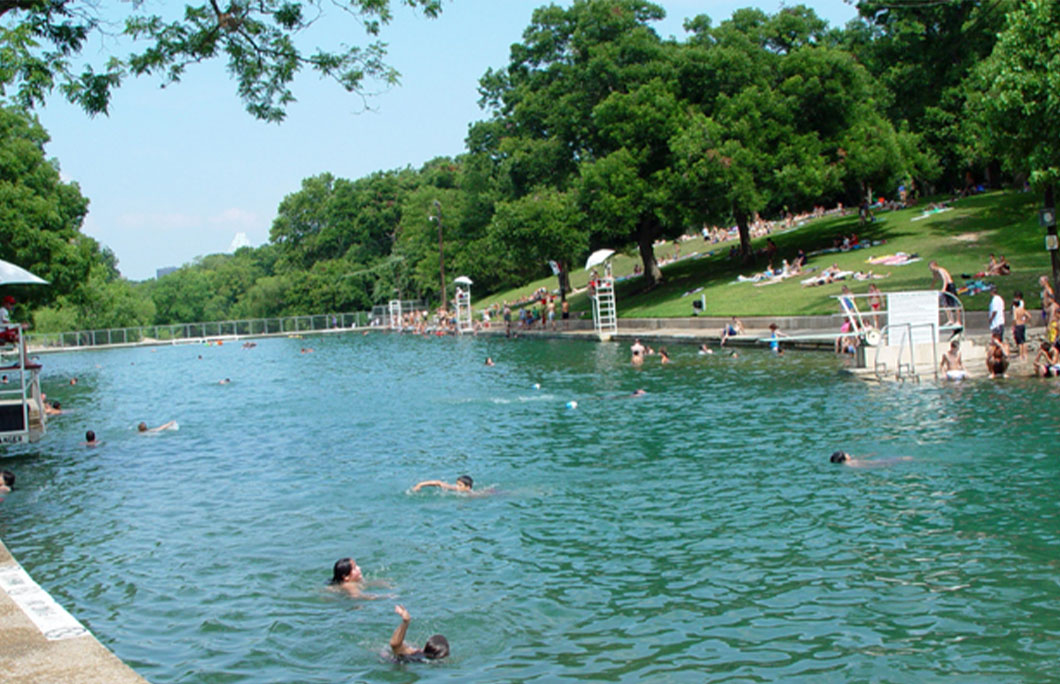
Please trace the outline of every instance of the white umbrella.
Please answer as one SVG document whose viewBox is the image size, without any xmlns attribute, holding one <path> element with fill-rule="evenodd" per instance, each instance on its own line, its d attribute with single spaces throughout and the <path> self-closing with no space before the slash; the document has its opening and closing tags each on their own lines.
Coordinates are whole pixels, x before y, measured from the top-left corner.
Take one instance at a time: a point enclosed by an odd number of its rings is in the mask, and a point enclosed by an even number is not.
<svg viewBox="0 0 1060 684">
<path fill-rule="evenodd" d="M 608 249 L 600 249 L 591 254 L 586 261 L 585 270 L 589 270 L 594 267 L 604 262 L 614 254 L 614 250 Z"/>
<path fill-rule="evenodd" d="M 5 284 L 49 284 L 47 281 L 18 266 L 2 260 L 0 260 L 0 285 Z"/>
<path fill-rule="evenodd" d="M 469 286 L 473 284 L 472 280 L 466 276 L 460 276 L 455 279 L 453 283 L 467 285 Z"/>
</svg>

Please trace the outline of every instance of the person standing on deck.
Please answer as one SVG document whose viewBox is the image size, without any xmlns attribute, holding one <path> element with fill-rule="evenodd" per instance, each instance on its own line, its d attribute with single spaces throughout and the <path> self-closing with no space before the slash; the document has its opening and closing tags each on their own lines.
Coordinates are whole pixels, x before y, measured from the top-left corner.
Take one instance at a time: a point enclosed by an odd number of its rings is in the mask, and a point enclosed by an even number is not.
<svg viewBox="0 0 1060 684">
<path fill-rule="evenodd" d="M 1003 340 L 1005 321 L 1005 305 L 1003 299 L 995 287 L 989 306 L 988 317 L 988 324 L 992 337 Z"/>
<path fill-rule="evenodd" d="M 956 322 L 957 325 L 963 325 L 962 321 L 957 316 L 956 321 L 953 311 L 954 307 L 959 303 L 957 296 L 957 289 L 952 277 L 948 271 L 933 260 L 929 264 L 929 268 L 932 272 L 932 285 L 937 280 L 941 280 L 941 285 L 939 299 L 940 305 L 945 309 L 947 317 L 947 325 L 952 325 Z"/>
</svg>

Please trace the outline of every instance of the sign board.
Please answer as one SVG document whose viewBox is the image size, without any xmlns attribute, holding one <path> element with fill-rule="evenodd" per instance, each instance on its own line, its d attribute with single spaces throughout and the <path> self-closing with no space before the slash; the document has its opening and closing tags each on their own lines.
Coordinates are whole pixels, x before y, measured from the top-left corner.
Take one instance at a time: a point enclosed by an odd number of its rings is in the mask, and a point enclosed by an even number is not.
<svg viewBox="0 0 1060 684">
<path fill-rule="evenodd" d="M 1045 244 L 1046 250 L 1051 251 L 1056 251 L 1060 245 L 1058 245 L 1059 240 L 1057 235 L 1053 234 L 1046 234 Z"/>
<path fill-rule="evenodd" d="M 888 318 L 887 323 L 889 327 L 887 344 L 892 345 L 901 344 L 906 335 L 911 332 L 911 339 L 905 339 L 906 344 L 916 344 L 937 342 L 940 303 L 942 295 L 935 291 L 887 293 L 887 308 Z M 946 306 L 955 306 L 957 301 L 948 299 Z"/>
<path fill-rule="evenodd" d="M 0 435 L 0 444 L 18 444 L 26 442 L 26 433 L 17 433 L 15 434 L 8 434 Z"/>
<path fill-rule="evenodd" d="M 1040 226 L 1048 228 L 1056 225 L 1056 216 L 1054 208 L 1048 208 L 1039 210 L 1039 214 Z"/>
</svg>

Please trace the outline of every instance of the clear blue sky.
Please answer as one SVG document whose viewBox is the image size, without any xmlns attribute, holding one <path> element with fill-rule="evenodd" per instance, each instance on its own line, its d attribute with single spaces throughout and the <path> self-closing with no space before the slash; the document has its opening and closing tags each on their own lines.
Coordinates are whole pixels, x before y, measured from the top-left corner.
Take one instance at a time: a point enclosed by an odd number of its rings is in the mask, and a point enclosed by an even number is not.
<svg viewBox="0 0 1060 684">
<path fill-rule="evenodd" d="M 506 66 L 511 44 L 519 41 L 534 9 L 548 3 L 541 0 L 451 0 L 438 20 L 430 20 L 397 6 L 395 21 L 383 29 L 392 64 L 402 73 L 402 84 L 369 100 L 372 111 L 363 111 L 361 100 L 313 74 L 304 74 L 294 86 L 298 102 L 289 108 L 287 121 L 279 125 L 259 122 L 246 113 L 221 62 L 191 67 L 183 82 L 163 89 L 151 78 L 129 80 L 115 93 L 109 117 L 90 118 L 55 95 L 38 116 L 52 137 L 46 154 L 59 160 L 64 179 L 78 182 L 92 204 L 82 231 L 114 250 L 124 276 L 136 280 L 153 277 L 157 268 L 182 265 L 201 255 L 229 251 L 239 233 L 255 246 L 265 243 L 278 205 L 285 195 L 297 191 L 303 178 L 326 172 L 353 179 L 378 171 L 419 165 L 434 157 L 461 154 L 468 124 L 485 117 L 477 105 L 477 82 L 487 68 Z M 662 0 L 668 18 L 655 28 L 663 36 L 683 37 L 682 20 L 705 12 L 716 24 L 729 17 L 734 9 L 751 5 L 775 13 L 783 4 L 774 0 Z M 805 2 L 832 25 L 842 25 L 857 15 L 853 6 L 844 0 L 813 0 Z M 332 40 L 364 44 L 361 29 L 346 21 L 340 25 L 355 33 Z"/>
</svg>

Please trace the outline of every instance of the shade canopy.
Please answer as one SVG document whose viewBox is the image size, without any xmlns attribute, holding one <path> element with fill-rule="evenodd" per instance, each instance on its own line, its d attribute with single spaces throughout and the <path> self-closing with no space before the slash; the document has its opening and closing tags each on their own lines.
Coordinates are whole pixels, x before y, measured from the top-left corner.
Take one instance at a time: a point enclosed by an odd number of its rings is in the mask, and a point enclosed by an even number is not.
<svg viewBox="0 0 1060 684">
<path fill-rule="evenodd" d="M 472 280 L 466 276 L 461 276 L 454 279 L 454 283 L 469 286 L 473 284 Z"/>
<path fill-rule="evenodd" d="M 608 249 L 600 249 L 591 254 L 586 261 L 585 270 L 588 270 L 604 262 L 614 254 L 614 250 Z"/>
<path fill-rule="evenodd" d="M 20 267 L 6 261 L 0 260 L 0 285 L 5 284 L 49 284 L 47 281 Z"/>
</svg>

